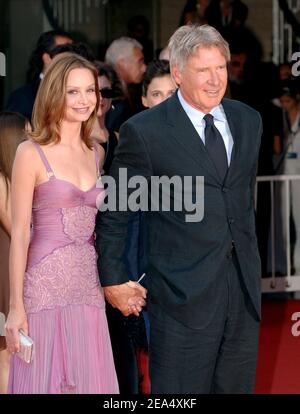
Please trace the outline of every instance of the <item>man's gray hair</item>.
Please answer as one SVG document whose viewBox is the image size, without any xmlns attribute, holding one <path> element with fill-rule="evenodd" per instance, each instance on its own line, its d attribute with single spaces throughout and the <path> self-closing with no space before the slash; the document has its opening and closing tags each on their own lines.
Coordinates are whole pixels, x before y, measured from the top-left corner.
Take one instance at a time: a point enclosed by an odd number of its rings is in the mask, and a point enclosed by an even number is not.
<svg viewBox="0 0 300 414">
<path fill-rule="evenodd" d="M 170 53 L 170 65 L 176 65 L 179 70 L 183 70 L 188 58 L 196 52 L 198 48 L 204 48 L 217 47 L 225 58 L 227 62 L 230 61 L 230 52 L 228 43 L 215 28 L 209 25 L 186 25 L 177 29 L 171 37 L 168 46 Z"/>
<path fill-rule="evenodd" d="M 132 38 L 123 36 L 117 39 L 112 42 L 108 48 L 105 55 L 105 62 L 111 65 L 111 66 L 115 66 L 117 62 L 120 58 L 124 59 L 129 58 L 133 55 L 133 48 L 143 49 L 142 45 L 136 40 Z"/>
</svg>

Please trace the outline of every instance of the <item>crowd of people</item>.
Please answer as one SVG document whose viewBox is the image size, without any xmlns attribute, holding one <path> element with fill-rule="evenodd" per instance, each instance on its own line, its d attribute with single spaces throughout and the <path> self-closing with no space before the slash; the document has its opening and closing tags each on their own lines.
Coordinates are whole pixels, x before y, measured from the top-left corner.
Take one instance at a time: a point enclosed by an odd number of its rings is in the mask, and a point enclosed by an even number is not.
<svg viewBox="0 0 300 414">
<path fill-rule="evenodd" d="M 252 393 L 254 388 L 260 317 L 260 278 L 268 269 L 270 193 L 263 186 L 258 189 L 256 223 L 254 212 L 254 187 L 256 174 L 298 173 L 299 91 L 288 63 L 271 69 L 265 82 L 261 47 L 255 36 L 245 25 L 248 9 L 241 0 L 219 1 L 187 1 L 178 28 L 156 59 L 152 59 L 150 42 L 126 36 L 115 39 L 108 47 L 103 61 L 97 60 L 88 45 L 75 42 L 70 34 L 59 30 L 42 33 L 31 56 L 26 85 L 12 92 L 0 117 L 0 254 L 1 274 L 0 311 L 7 317 L 0 344 L 0 393 L 148 393 Z M 102 211 L 100 207 L 105 202 L 106 188 L 101 177 L 108 175 L 113 178 L 117 189 L 121 186 L 119 172 L 125 167 L 129 179 L 140 175 L 149 182 L 152 176 L 204 177 L 204 219 L 191 224 L 184 220 L 186 211 Z M 300 222 L 297 213 L 299 191 L 295 185 L 291 206 L 295 227 L 293 264 L 298 269 Z M 33 361 L 27 365 L 20 357 L 19 330 L 34 339 Z M 130 26 L 133 37 L 137 23 L 133 18 Z M 194 198 L 197 193 L 197 184 L 193 182 L 191 190 Z M 174 200 L 176 191 L 171 188 L 170 197 Z"/>
</svg>

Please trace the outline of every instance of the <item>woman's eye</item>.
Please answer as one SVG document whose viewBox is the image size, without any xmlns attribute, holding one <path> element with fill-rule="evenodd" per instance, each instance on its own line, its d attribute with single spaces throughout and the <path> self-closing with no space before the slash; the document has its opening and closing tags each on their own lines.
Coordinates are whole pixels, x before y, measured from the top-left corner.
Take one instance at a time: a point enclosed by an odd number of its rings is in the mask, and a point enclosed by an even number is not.
<svg viewBox="0 0 300 414">
<path fill-rule="evenodd" d="M 70 90 L 69 89 L 68 94 L 72 94 L 70 95 L 75 94 L 78 92 L 75 90 Z"/>
<path fill-rule="evenodd" d="M 94 93 L 95 92 L 95 88 L 91 88 L 87 91 L 90 93 Z"/>
</svg>

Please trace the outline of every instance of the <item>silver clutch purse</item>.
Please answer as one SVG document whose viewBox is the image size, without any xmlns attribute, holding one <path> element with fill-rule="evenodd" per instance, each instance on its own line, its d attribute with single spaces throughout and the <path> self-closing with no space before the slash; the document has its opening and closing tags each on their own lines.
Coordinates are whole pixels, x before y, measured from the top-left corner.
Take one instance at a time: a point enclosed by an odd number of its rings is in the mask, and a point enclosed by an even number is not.
<svg viewBox="0 0 300 414">
<path fill-rule="evenodd" d="M 20 351 L 15 354 L 25 362 L 29 364 L 30 363 L 31 363 L 33 358 L 34 344 L 33 340 L 21 330 L 19 332 L 20 347 Z"/>
</svg>

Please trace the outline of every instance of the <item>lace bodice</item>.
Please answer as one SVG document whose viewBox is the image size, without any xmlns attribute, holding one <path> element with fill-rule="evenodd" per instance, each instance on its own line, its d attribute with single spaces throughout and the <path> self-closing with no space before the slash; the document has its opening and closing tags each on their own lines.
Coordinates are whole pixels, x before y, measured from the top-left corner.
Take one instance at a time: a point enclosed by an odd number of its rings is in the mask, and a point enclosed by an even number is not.
<svg viewBox="0 0 300 414">
<path fill-rule="evenodd" d="M 96 306 L 104 307 L 103 295 L 99 280 L 96 264 L 97 260 L 94 245 L 94 236 L 95 218 L 97 213 L 96 202 L 102 204 L 106 193 L 100 181 L 99 188 L 95 185 L 87 191 L 83 191 L 67 181 L 57 179 L 52 173 L 51 179 L 35 188 L 33 199 L 32 224 L 32 231 L 28 254 L 27 266 L 24 281 L 24 301 L 27 312 L 35 312 L 42 309 L 65 305 L 69 303 L 76 304 L 92 304 Z"/>
</svg>

